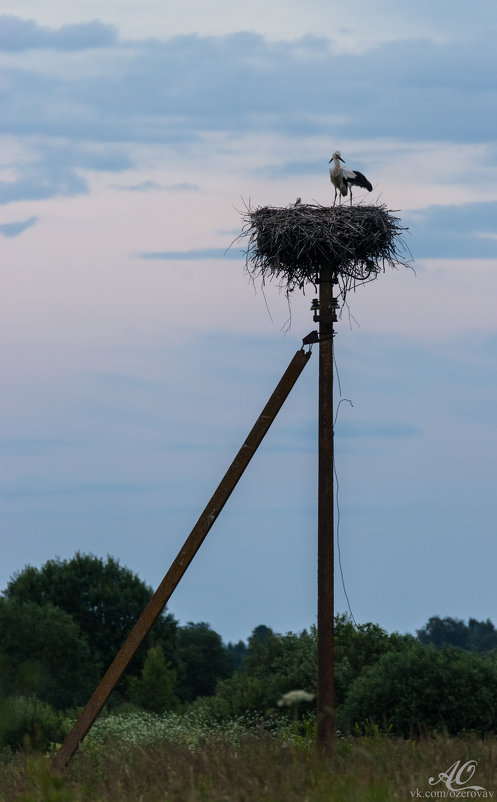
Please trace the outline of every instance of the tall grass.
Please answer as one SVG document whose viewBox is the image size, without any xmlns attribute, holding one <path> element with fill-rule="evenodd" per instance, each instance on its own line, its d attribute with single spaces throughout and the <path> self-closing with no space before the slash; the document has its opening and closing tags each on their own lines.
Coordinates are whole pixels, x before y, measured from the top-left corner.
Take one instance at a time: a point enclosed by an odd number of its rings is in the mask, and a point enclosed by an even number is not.
<svg viewBox="0 0 497 802">
<path fill-rule="evenodd" d="M 48 755 L 0 752 L 0 802 L 166 802 L 381 802 L 409 800 L 428 791 L 432 798 L 443 798 L 443 790 L 450 797 L 444 784 L 430 785 L 429 779 L 447 771 L 456 761 L 477 763 L 472 783 L 482 787 L 490 794 L 497 796 L 497 740 L 494 736 L 482 739 L 469 734 L 465 738 L 434 737 L 412 740 L 391 737 L 372 728 L 366 736 L 338 739 L 332 757 L 323 756 L 316 747 L 311 719 L 304 731 L 290 723 L 264 731 L 258 721 L 236 721 L 223 728 L 190 718 L 146 717 L 141 721 L 135 716 L 121 717 L 109 716 L 85 743 L 64 774 L 57 776 L 52 773 Z M 151 729 L 147 731 L 147 718 Z"/>
</svg>

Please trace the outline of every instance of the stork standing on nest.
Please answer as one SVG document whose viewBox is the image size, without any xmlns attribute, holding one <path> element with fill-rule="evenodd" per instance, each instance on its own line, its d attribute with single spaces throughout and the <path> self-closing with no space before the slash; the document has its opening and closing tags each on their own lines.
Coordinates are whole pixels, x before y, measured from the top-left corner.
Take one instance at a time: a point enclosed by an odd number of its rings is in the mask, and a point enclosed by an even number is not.
<svg viewBox="0 0 497 802">
<path fill-rule="evenodd" d="M 361 172 L 354 170 L 350 170 L 342 166 L 340 162 L 344 163 L 341 153 L 337 149 L 334 153 L 329 163 L 333 162 L 333 166 L 329 168 L 330 175 L 330 179 L 335 188 L 334 206 L 336 204 L 337 192 L 345 197 L 350 189 L 350 203 L 352 206 L 352 186 L 356 185 L 372 192 L 373 187 L 367 178 Z"/>
</svg>

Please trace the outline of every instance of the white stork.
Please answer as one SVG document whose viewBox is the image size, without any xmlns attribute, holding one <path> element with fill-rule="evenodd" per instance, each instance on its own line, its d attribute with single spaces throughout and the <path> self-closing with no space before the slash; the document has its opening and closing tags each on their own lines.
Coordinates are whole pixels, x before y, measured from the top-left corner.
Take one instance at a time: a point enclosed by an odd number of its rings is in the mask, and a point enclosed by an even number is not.
<svg viewBox="0 0 497 802">
<path fill-rule="evenodd" d="M 350 189 L 350 202 L 352 205 L 352 186 L 356 185 L 372 192 L 373 187 L 367 178 L 360 172 L 356 170 L 350 170 L 342 166 L 339 162 L 344 162 L 342 157 L 340 151 L 335 151 L 329 163 L 333 162 L 333 166 L 329 168 L 330 175 L 330 179 L 335 188 L 334 206 L 338 192 L 345 197 Z"/>
</svg>

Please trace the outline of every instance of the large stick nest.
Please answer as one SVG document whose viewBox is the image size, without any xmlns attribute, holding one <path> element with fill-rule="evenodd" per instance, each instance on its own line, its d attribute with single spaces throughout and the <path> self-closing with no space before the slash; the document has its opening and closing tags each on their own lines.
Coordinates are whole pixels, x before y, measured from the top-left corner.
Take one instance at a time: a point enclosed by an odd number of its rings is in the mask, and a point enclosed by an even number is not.
<svg viewBox="0 0 497 802">
<path fill-rule="evenodd" d="M 384 272 L 386 267 L 408 266 L 406 259 L 407 249 L 401 235 L 406 229 L 399 225 L 399 220 L 382 205 L 327 206 L 298 204 L 283 208 L 271 207 L 247 208 L 243 215 L 244 225 L 239 240 L 248 237 L 248 244 L 245 251 L 247 272 L 253 280 L 260 278 L 264 282 L 275 278 L 288 294 L 298 288 L 303 289 L 307 283 L 318 284 L 321 268 L 331 266 L 336 283 L 340 285 L 340 293 L 344 299 L 348 290 L 376 278 L 379 272 Z"/>
</svg>

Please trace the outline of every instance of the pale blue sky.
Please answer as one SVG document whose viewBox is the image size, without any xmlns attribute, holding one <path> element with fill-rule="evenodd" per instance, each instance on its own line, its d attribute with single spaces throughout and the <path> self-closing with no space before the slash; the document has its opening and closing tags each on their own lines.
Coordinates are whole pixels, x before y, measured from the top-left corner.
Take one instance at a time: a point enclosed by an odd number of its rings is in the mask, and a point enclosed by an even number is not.
<svg viewBox="0 0 497 802">
<path fill-rule="evenodd" d="M 451 2 L 306 2 L 168 0 L 80 1 L 63 8 L 56 1 L 6 0 L 0 20 L 0 136 L 1 358 L 0 451 L 2 456 L 0 589 L 17 569 L 80 550 L 116 557 L 156 587 L 303 338 L 314 326 L 309 308 L 312 293 L 292 298 L 292 327 L 285 333 L 289 306 L 277 287 L 252 287 L 236 253 L 222 254 L 241 229 L 243 205 L 288 205 L 300 194 L 304 202 L 331 203 L 328 161 L 336 147 L 375 187 L 368 201 L 386 203 L 410 229 L 406 237 L 416 269 L 389 272 L 354 294 L 337 328 L 336 356 L 343 395 L 336 432 L 342 566 L 354 617 L 400 631 L 415 631 L 432 615 L 497 619 L 494 587 L 496 495 L 497 229 L 496 60 L 497 6 L 484 0 L 465 6 Z M 315 353 L 270 433 L 172 599 L 169 608 L 182 622 L 206 620 L 228 640 L 244 638 L 261 622 L 279 631 L 298 630 L 315 622 L 317 357 Z M 337 574 L 337 610 L 346 611 L 345 597 Z"/>
</svg>

